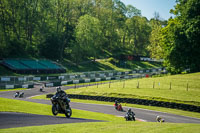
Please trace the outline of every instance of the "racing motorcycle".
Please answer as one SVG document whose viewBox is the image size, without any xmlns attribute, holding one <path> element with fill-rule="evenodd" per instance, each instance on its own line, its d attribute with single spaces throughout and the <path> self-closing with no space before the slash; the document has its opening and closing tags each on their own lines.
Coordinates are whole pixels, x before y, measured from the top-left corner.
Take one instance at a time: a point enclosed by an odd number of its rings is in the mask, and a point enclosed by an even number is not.
<svg viewBox="0 0 200 133">
<path fill-rule="evenodd" d="M 115 109 L 119 111 L 123 111 L 123 109 L 121 104 L 117 104 L 115 103 L 114 105 Z"/>
<path fill-rule="evenodd" d="M 69 118 L 71 117 L 72 113 L 72 112 L 71 108 L 69 104 L 70 100 L 69 98 L 66 98 L 67 101 L 63 101 L 63 99 L 58 97 L 57 95 L 53 95 L 55 96 L 51 97 L 52 107 L 52 111 L 53 115 L 57 115 L 58 113 L 65 114 L 66 117 Z"/>
<path fill-rule="evenodd" d="M 19 92 L 16 92 L 14 95 L 15 98 L 19 96 Z"/>
<path fill-rule="evenodd" d="M 15 99 L 17 97 L 22 98 L 24 96 L 24 92 L 16 92 L 14 95 Z"/>
<path fill-rule="evenodd" d="M 124 118 L 127 120 L 125 121 L 135 121 L 135 114 L 133 113 L 129 114 L 126 114 Z"/>
</svg>

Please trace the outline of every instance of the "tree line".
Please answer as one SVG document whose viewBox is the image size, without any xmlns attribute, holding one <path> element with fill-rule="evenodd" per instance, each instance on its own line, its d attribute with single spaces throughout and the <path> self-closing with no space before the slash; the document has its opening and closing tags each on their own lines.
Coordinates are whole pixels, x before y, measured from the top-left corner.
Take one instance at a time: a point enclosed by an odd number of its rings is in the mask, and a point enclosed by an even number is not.
<svg viewBox="0 0 200 133">
<path fill-rule="evenodd" d="M 175 10 L 170 11 L 177 16 L 173 19 L 169 19 L 168 22 L 160 19 L 158 13 L 153 19 L 149 20 L 141 15 L 141 11 L 132 5 L 126 5 L 119 0 L 37 0 L 0 0 L 0 58 L 17 57 L 48 58 L 54 60 L 61 60 L 68 59 L 78 64 L 78 63 L 87 59 L 92 59 L 103 58 L 111 56 L 118 59 L 121 54 L 130 55 L 136 55 L 149 56 L 166 59 L 165 65 L 172 71 L 178 71 L 184 68 L 190 68 L 190 66 L 182 66 L 183 63 L 177 55 L 185 53 L 178 48 L 184 49 L 189 47 L 192 50 L 189 46 L 195 41 L 188 40 L 182 34 L 181 30 L 192 36 L 189 38 L 194 40 L 195 36 L 189 34 L 195 30 L 189 26 L 195 26 L 198 31 L 199 19 L 200 18 L 194 19 L 198 13 L 194 14 L 192 12 L 199 11 L 198 2 L 195 3 L 195 0 L 188 0 L 187 2 L 183 0 L 178 0 Z M 179 39 L 181 37 L 187 40 L 188 46 L 181 46 L 187 41 Z M 192 55 L 190 55 L 185 63 L 189 63 L 193 61 L 189 59 Z M 183 5 L 188 6 L 188 11 L 184 11 Z M 189 9 L 191 3 L 197 9 Z M 194 46 L 198 47 L 199 43 L 195 42 Z M 182 23 L 188 23 L 188 25 L 182 25 Z M 193 20 L 192 22 L 188 20 L 188 18 Z M 193 63 L 194 68 L 197 65 Z M 191 32 L 187 32 L 190 28 Z M 191 13 L 193 16 L 187 14 Z M 176 62 L 177 57 L 179 60 Z M 171 45 L 173 45 L 173 51 Z"/>
<path fill-rule="evenodd" d="M 200 0 L 177 0 L 177 5 L 176 3 L 175 9 L 171 9 L 170 12 L 175 15 L 175 17 L 169 19 L 166 26 L 164 27 L 159 23 L 161 22 L 155 22 L 152 27 L 152 30 L 150 38 L 150 44 L 148 47 L 150 51 L 150 55 L 155 58 L 163 58 L 164 60 L 164 65 L 167 66 L 168 70 L 174 73 L 179 73 L 185 70 L 192 72 L 199 72 L 200 70 L 200 15 Z"/>
</svg>

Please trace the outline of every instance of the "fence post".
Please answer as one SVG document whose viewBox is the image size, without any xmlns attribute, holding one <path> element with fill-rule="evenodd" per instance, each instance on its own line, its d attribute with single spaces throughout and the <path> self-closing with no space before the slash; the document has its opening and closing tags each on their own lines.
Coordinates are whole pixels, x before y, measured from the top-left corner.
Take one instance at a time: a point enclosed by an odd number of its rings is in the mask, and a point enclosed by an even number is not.
<svg viewBox="0 0 200 133">
<path fill-rule="evenodd" d="M 138 80 L 137 88 L 139 88 L 139 82 Z"/>
<path fill-rule="evenodd" d="M 98 82 L 97 84 L 97 89 L 98 87 Z"/>
<path fill-rule="evenodd" d="M 171 91 L 171 85 L 172 85 L 170 81 L 170 88 L 169 88 Z"/>
<path fill-rule="evenodd" d="M 187 92 L 189 88 L 189 84 L 187 82 Z"/>
<path fill-rule="evenodd" d="M 109 89 L 110 87 L 111 81 L 110 83 L 109 81 Z"/>
<path fill-rule="evenodd" d="M 153 83 L 153 90 L 155 86 L 155 80 Z"/>
</svg>

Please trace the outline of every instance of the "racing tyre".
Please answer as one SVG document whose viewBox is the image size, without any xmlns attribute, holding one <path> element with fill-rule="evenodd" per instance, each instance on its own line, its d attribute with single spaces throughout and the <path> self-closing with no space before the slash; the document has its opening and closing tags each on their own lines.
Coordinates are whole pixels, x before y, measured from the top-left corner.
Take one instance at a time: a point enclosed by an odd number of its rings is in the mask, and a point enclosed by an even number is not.
<svg viewBox="0 0 200 133">
<path fill-rule="evenodd" d="M 72 113 L 72 111 L 70 107 L 69 106 L 69 110 L 68 108 L 65 114 L 66 117 L 69 118 L 71 117 Z"/>
<path fill-rule="evenodd" d="M 55 114 L 55 117 L 58 113 L 56 106 L 57 105 L 53 105 L 52 108 L 52 112 L 54 116 Z"/>
</svg>

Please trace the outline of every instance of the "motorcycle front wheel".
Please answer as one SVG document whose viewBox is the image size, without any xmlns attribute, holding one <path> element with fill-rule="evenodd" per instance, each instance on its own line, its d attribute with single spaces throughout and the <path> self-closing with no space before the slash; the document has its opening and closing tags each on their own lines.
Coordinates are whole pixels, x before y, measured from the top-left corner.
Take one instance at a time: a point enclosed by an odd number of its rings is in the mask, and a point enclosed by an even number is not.
<svg viewBox="0 0 200 133">
<path fill-rule="evenodd" d="M 68 118 L 70 118 L 72 114 L 72 111 L 70 107 L 69 107 L 65 113 L 65 116 Z"/>
<path fill-rule="evenodd" d="M 56 105 L 53 105 L 52 108 L 52 112 L 54 116 L 55 114 L 55 117 L 58 113 L 58 109 L 57 111 Z"/>
</svg>

